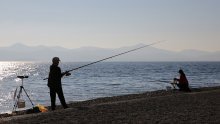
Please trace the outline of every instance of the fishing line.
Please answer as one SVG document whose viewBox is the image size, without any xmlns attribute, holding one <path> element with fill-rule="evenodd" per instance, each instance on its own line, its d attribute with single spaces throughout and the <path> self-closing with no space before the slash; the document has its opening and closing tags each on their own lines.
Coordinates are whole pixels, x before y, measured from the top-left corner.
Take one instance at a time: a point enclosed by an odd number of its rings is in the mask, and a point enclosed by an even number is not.
<svg viewBox="0 0 220 124">
<path fill-rule="evenodd" d="M 146 45 L 133 49 L 131 49 L 131 50 L 120 53 L 106 58 L 100 60 L 87 64 L 84 65 L 76 68 L 74 68 L 70 70 L 65 71 L 65 72 L 69 72 L 80 69 L 81 68 L 91 65 L 97 63 L 110 59 L 121 55 L 135 51 L 140 49 L 154 45 L 165 41 L 156 41 L 158 42 L 154 42 L 150 44 Z M 49 78 L 45 78 L 42 80 L 46 80 Z"/>
</svg>

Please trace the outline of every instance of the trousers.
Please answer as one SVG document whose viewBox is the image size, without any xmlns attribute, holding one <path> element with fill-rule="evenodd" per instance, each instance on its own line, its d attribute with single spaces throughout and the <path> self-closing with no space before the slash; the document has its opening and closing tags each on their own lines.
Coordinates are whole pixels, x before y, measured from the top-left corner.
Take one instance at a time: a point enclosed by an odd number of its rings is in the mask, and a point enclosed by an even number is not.
<svg viewBox="0 0 220 124">
<path fill-rule="evenodd" d="M 67 108 L 68 108 L 68 107 L 65 100 L 63 93 L 62 87 L 60 86 L 58 87 L 49 87 L 50 91 L 51 105 L 51 109 L 54 110 L 55 110 L 56 106 L 56 94 L 57 94 L 62 105 L 64 109 Z"/>
</svg>

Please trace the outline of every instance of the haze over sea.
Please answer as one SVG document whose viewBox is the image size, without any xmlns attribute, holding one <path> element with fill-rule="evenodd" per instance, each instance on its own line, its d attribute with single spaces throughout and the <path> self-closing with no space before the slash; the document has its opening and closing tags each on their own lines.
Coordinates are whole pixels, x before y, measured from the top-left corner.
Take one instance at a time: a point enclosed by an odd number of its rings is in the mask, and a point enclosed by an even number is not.
<svg viewBox="0 0 220 124">
<path fill-rule="evenodd" d="M 181 67 L 185 72 L 187 77 L 191 88 L 208 87 L 216 86 L 220 86 L 220 62 L 101 62 L 72 72 L 72 75 L 68 77 L 64 77 L 62 80 L 63 88 L 65 97 L 67 102 L 71 102 L 87 100 L 102 97 L 107 97 L 127 94 L 140 93 L 148 91 L 162 90 L 166 88 L 174 77 L 178 77 L 178 71 Z M 34 105 L 41 104 L 49 107 L 50 103 L 49 90 L 47 86 L 47 81 L 43 80 L 44 78 L 48 76 L 49 67 L 51 63 L 35 62 L 0 62 L 0 112 L 2 113 L 9 112 L 13 109 L 14 103 L 13 99 L 15 90 L 17 88 L 21 85 L 21 80 L 16 77 L 19 75 L 26 75 L 30 77 L 24 79 L 24 87 L 34 104 Z M 71 69 L 87 64 L 87 62 L 61 62 L 60 66 L 63 71 Z M 26 109 L 31 107 L 31 105 L 24 93 L 22 93 L 22 99 L 25 99 L 26 103 Z M 61 104 L 58 98 L 57 99 L 57 104 Z"/>
</svg>

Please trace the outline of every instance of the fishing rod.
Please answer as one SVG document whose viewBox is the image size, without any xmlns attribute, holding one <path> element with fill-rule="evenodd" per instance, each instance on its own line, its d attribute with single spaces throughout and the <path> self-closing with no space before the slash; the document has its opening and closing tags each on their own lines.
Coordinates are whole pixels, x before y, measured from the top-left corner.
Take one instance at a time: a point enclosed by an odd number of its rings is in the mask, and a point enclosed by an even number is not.
<svg viewBox="0 0 220 124">
<path fill-rule="evenodd" d="M 116 57 L 127 53 L 135 51 L 143 48 L 151 46 L 159 43 L 163 42 L 165 41 L 156 41 L 158 42 L 154 42 L 150 44 L 139 47 L 131 50 L 120 53 L 106 58 L 100 60 L 87 64 L 84 65 L 76 68 L 74 68 L 70 70 L 64 71 L 67 73 L 72 71 L 77 70 L 84 67 L 97 63 L 101 62 L 102 61 L 103 61 Z M 42 79 L 45 80 L 49 78 L 47 78 Z"/>
</svg>

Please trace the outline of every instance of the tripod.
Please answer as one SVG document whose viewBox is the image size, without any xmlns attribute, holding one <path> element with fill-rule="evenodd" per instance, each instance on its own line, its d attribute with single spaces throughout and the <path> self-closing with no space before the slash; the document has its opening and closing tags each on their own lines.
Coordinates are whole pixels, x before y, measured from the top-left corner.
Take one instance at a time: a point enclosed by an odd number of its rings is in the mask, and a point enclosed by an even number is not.
<svg viewBox="0 0 220 124">
<path fill-rule="evenodd" d="M 29 96 L 24 88 L 23 84 L 23 80 L 24 78 L 28 78 L 28 76 L 16 76 L 22 80 L 22 83 L 19 89 L 18 95 L 17 95 L 13 109 L 13 111 L 16 111 L 17 106 L 18 108 L 18 103 L 22 93 L 22 89 L 23 90 L 31 103 L 34 109 L 34 105 Z"/>
</svg>

